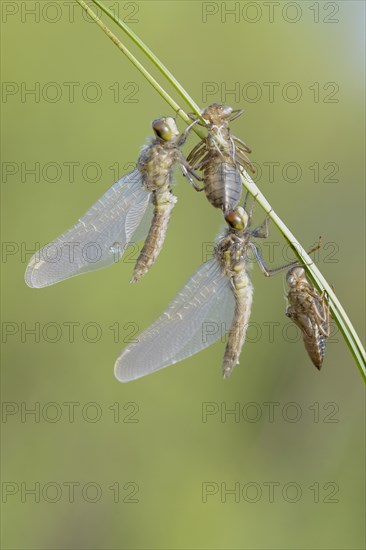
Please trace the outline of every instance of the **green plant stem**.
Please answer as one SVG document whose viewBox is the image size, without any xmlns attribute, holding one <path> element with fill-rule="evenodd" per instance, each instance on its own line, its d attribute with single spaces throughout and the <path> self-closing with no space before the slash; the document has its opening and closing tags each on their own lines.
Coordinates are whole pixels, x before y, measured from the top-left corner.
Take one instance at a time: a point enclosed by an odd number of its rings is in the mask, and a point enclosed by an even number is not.
<svg viewBox="0 0 366 550">
<path fill-rule="evenodd" d="M 322 292 L 324 290 L 327 294 L 331 313 L 344 337 L 359 368 L 362 377 L 366 382 L 366 358 L 364 350 L 357 334 L 333 290 L 314 263 L 292 233 L 274 211 L 269 203 L 245 170 L 242 170 L 242 183 L 261 206 L 283 235 L 293 249 L 300 262 L 305 266 L 316 287 Z M 185 112 L 158 83 L 145 68 L 98 17 L 83 0 L 76 0 L 81 6 L 105 33 L 145 77 L 154 88 L 182 119 L 188 124 L 192 121 Z M 199 114 L 199 109 L 193 100 L 163 65 L 159 60 L 127 26 L 117 18 L 98 0 L 92 0 L 126 32 L 153 62 L 197 114 Z M 204 135 L 203 130 L 196 125 L 192 128 L 201 139 Z"/>
<path fill-rule="evenodd" d="M 174 100 L 162 87 L 137 59 L 123 44 L 113 32 L 104 24 L 87 4 L 82 0 L 76 0 L 79 4 L 101 29 L 133 64 L 149 82 L 153 87 L 172 108 L 187 124 L 193 122 Z"/>
<path fill-rule="evenodd" d="M 93 0 L 94 3 L 123 30 L 144 53 L 152 62 L 164 76 L 169 81 L 179 94 L 188 104 L 197 117 L 201 119 L 204 123 L 199 107 L 189 95 L 180 83 L 176 79 L 168 69 L 157 57 L 143 41 L 119 18 L 99 0 Z"/>
</svg>

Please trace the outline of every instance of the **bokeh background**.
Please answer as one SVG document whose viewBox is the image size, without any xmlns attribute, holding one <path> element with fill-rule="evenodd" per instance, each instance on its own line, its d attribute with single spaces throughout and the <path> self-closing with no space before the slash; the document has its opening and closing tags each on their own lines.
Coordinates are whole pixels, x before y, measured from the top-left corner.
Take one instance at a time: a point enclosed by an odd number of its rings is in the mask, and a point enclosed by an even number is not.
<svg viewBox="0 0 366 550">
<path fill-rule="evenodd" d="M 223 225 L 219 214 L 177 174 L 177 203 L 162 254 L 146 278 L 139 285 L 129 286 L 133 264 L 129 261 L 40 290 L 27 289 L 22 276 L 35 243 L 45 244 L 68 228 L 137 158 L 140 147 L 151 134 L 151 120 L 173 112 L 99 29 L 83 17 L 77 2 L 2 2 L 2 200 L 3 271 L 2 468 L 3 487 L 2 548 L 30 549 L 129 548 L 356 549 L 364 547 L 364 390 L 360 373 L 335 326 L 321 373 L 310 364 L 298 333 L 286 319 L 283 276 L 266 280 L 255 265 L 251 273 L 255 288 L 252 323 L 240 362 L 230 380 L 223 382 L 220 367 L 225 345 L 221 342 L 180 364 L 130 384 L 120 385 L 113 376 L 113 362 L 132 334 L 150 325 L 203 260 L 202 255 Z M 216 100 L 246 111 L 233 125 L 233 131 L 253 147 L 252 159 L 259 165 L 256 181 L 272 205 L 306 248 L 324 236 L 318 266 L 334 287 L 361 337 L 364 333 L 364 2 L 171 2 L 106 2 L 142 37 L 202 107 Z M 270 264 L 284 263 L 284 242 L 272 226 L 270 241 L 275 249 L 262 248 Z M 264 215 L 257 206 L 256 217 L 260 222 Z M 196 142 L 192 135 L 185 152 Z"/>
</svg>

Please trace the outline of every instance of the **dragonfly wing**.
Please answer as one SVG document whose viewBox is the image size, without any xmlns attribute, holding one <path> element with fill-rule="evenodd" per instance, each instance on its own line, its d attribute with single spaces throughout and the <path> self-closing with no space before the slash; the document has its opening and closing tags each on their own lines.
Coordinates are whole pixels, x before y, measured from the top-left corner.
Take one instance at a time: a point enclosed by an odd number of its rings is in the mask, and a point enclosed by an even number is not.
<svg viewBox="0 0 366 550">
<path fill-rule="evenodd" d="M 31 258 L 25 273 L 25 280 L 28 286 L 38 288 L 48 286 L 73 276 L 105 267 L 119 260 L 128 244 L 132 238 L 144 216 L 152 194 L 145 189 L 141 172 L 136 168 L 116 182 L 86 213 L 75 225 L 55 240 L 44 247 Z"/>
<path fill-rule="evenodd" d="M 132 240 L 135 243 L 145 240 L 148 233 L 152 224 L 153 217 L 154 211 L 154 207 L 151 200 L 150 200 L 147 207 L 140 224 L 138 225 L 136 229 L 133 233 Z M 130 241 L 131 243 L 131 238 Z"/>
<path fill-rule="evenodd" d="M 146 330 L 138 337 L 138 341 L 127 347 L 118 358 L 115 365 L 115 374 L 118 380 L 122 382 L 131 381 L 176 363 L 194 354 L 216 342 L 223 335 L 222 326 L 226 331 L 230 328 L 234 313 L 235 301 L 230 282 L 223 274 L 217 260 L 213 258 L 201 266 L 181 290 L 162 315 Z"/>
</svg>

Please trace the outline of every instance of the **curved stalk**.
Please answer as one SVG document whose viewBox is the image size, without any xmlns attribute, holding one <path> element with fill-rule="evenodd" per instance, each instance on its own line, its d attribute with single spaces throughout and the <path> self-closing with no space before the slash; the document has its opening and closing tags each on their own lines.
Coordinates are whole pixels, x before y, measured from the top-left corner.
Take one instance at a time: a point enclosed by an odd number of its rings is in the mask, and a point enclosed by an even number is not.
<svg viewBox="0 0 366 550">
<path fill-rule="evenodd" d="M 269 203 L 245 170 L 241 173 L 243 184 L 265 211 L 294 250 L 296 255 L 307 270 L 316 287 L 321 291 L 326 290 L 332 316 L 335 320 L 354 358 L 364 380 L 366 381 L 366 358 L 364 349 L 356 332 L 342 306 L 331 287 L 304 249 L 292 233 L 274 211 Z M 126 56 L 172 108 L 186 123 L 190 124 L 191 120 L 185 112 L 123 44 L 110 29 L 106 26 L 83 0 L 76 0 L 103 31 Z M 146 45 L 120 20 L 98 0 L 92 1 L 117 23 L 144 52 L 184 99 L 196 114 L 201 118 L 199 108 L 190 96 Z M 192 129 L 201 139 L 204 135 L 204 131 L 195 124 Z"/>
<path fill-rule="evenodd" d="M 183 99 L 185 100 L 196 115 L 199 118 L 204 122 L 199 107 L 183 87 L 176 79 L 168 69 L 157 57 L 143 41 L 119 18 L 99 0 L 93 0 L 94 3 L 124 31 L 145 54 L 172 85 Z"/>
<path fill-rule="evenodd" d="M 176 113 L 181 118 L 189 125 L 192 121 L 187 114 L 165 90 L 120 40 L 99 18 L 97 14 L 88 6 L 84 0 L 76 0 L 83 9 L 117 47 L 131 62 L 161 96 L 171 107 Z M 185 90 L 181 86 L 181 92 L 190 106 L 196 105 Z M 192 129 L 201 139 L 204 137 L 204 130 L 197 125 L 194 125 Z M 112 12 L 103 7 L 100 1 L 98 4 L 108 15 L 113 16 Z M 196 106 L 194 110 L 196 111 Z M 202 118 L 200 114 L 198 115 Z M 165 75 L 164 70 L 163 73 Z"/>
<path fill-rule="evenodd" d="M 187 124 L 191 123 L 191 119 L 187 115 L 174 100 L 162 87 L 137 59 L 118 38 L 99 18 L 95 12 L 82 0 L 76 0 L 84 10 L 122 52 L 133 64 L 171 107 Z"/>
</svg>

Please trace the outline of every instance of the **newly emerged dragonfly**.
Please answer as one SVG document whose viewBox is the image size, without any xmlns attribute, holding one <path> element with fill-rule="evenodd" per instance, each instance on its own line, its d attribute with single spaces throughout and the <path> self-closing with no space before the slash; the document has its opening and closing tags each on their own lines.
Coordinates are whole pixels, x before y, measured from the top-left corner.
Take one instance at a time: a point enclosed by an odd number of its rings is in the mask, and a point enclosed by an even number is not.
<svg viewBox="0 0 366 550">
<path fill-rule="evenodd" d="M 132 282 L 138 281 L 147 271 L 155 261 L 163 245 L 172 210 L 177 200 L 171 190 L 173 168 L 176 163 L 180 163 L 183 173 L 195 175 L 178 147 L 185 141 L 185 134 L 180 137 L 174 118 L 162 117 L 153 121 L 152 126 L 156 137 L 147 145 L 143 147 L 138 159 L 136 168 L 117 181 L 86 213 L 75 225 L 36 253 L 31 259 L 26 269 L 25 280 L 28 286 L 36 288 L 48 286 L 73 276 L 105 267 L 119 260 L 130 243 L 147 238 L 135 265 Z"/>
<path fill-rule="evenodd" d="M 211 345 L 229 332 L 223 362 L 223 372 L 224 378 L 228 377 L 237 363 L 244 343 L 251 310 L 253 291 L 247 268 L 247 252 L 251 250 L 265 275 L 271 274 L 267 269 L 252 238 L 268 238 L 268 217 L 256 230 L 250 230 L 252 214 L 246 212 L 244 208 L 238 207 L 226 216 L 228 228 L 223 236 L 219 237 L 215 247 L 213 258 L 203 264 L 180 291 L 161 316 L 146 330 L 139 336 L 138 341 L 125 348 L 117 360 L 115 366 L 115 375 L 120 382 L 127 382 L 174 364 L 190 356 Z M 223 334 L 222 327 L 226 327 Z"/>
<path fill-rule="evenodd" d="M 329 306 L 325 301 L 324 291 L 321 295 L 307 279 L 304 267 L 297 266 L 289 270 L 286 277 L 286 281 L 289 286 L 287 297 L 288 304 L 286 310 L 286 315 L 302 330 L 304 344 L 310 358 L 317 369 L 321 369 L 325 355 L 326 341 L 330 334 L 329 319 Z"/>
<path fill-rule="evenodd" d="M 207 198 L 214 207 L 222 209 L 226 214 L 236 207 L 240 200 L 242 192 L 242 184 L 240 174 L 240 167 L 247 168 L 254 172 L 254 166 L 246 155 L 252 151 L 242 140 L 231 134 L 229 123 L 242 114 L 243 110 L 234 110 L 229 106 L 215 103 L 203 110 L 202 116 L 205 120 L 208 131 L 207 137 L 201 140 L 188 155 L 187 160 L 194 170 L 203 170 L 203 188 L 198 187 L 196 183 L 191 177 L 187 176 L 196 190 L 200 191 L 204 190 Z M 194 121 L 185 132 L 187 136 L 194 124 L 205 125 L 191 114 Z"/>
</svg>

